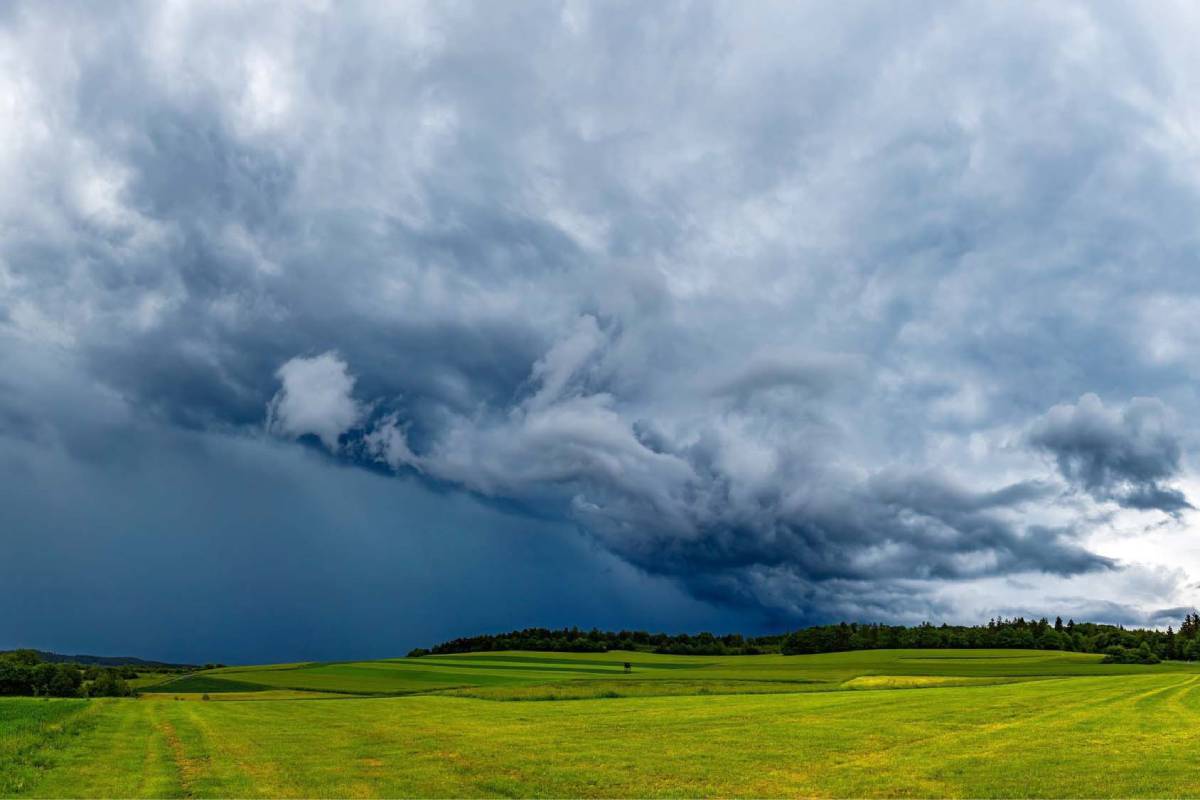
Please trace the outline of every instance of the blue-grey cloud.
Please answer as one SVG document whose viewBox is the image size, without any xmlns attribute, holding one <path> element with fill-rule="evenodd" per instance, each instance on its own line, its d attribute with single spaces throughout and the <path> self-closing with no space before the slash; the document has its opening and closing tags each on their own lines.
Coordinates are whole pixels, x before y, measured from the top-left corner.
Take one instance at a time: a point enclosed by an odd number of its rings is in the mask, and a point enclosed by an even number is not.
<svg viewBox="0 0 1200 800">
<path fill-rule="evenodd" d="M 1117 4 L 1032 7 L 948 5 L 888 9 L 868 4 L 611 4 L 324 4 L 271 5 L 10 3 L 0 18 L 0 266 L 0 440 L 57 448 L 82 463 L 132 457 L 158 435 L 129 436 L 130 428 L 201 436 L 300 439 L 341 461 L 523 513 L 596 545 L 596 552 L 722 603 L 794 620 L 844 615 L 901 618 L 968 613 L 949 598 L 1012 576 L 1037 583 L 1090 581 L 1096 595 L 1115 595 L 1131 567 L 1112 542 L 1136 526 L 1104 521 L 1113 508 L 1186 526 L 1188 461 L 1197 409 L 1200 279 L 1192 230 L 1200 202 L 1191 156 L 1193 13 Z M 1180 580 L 1142 608 L 1186 605 Z"/>
<path fill-rule="evenodd" d="M 496 510 L 460 495 L 431 492 L 419 484 L 337 466 L 311 452 L 269 441 L 156 430 L 123 430 L 131 451 L 84 461 L 45 443 L 4 443 L 0 463 L 0 507 L 5 555 L 0 561 L 0 645 L 133 654 L 196 663 L 395 657 L 414 647 L 453 636 L 512 629 L 533 620 L 564 626 L 762 628 L 762 619 L 698 602 L 665 580 L 647 576 L 587 544 L 562 525 Z"/>
<path fill-rule="evenodd" d="M 1101 500 L 1114 500 L 1122 506 L 1139 509 L 1156 509 L 1171 513 L 1193 508 L 1181 491 L 1163 485 L 1164 481 L 1178 477 L 1181 470 L 1181 443 L 1176 425 L 1160 401 L 1137 397 L 1122 409 L 1106 408 L 1097 396 L 1088 393 L 1076 403 L 1056 406 L 1034 424 L 1029 434 L 1031 444 L 1053 455 L 1060 471 L 1066 479 Z"/>
</svg>

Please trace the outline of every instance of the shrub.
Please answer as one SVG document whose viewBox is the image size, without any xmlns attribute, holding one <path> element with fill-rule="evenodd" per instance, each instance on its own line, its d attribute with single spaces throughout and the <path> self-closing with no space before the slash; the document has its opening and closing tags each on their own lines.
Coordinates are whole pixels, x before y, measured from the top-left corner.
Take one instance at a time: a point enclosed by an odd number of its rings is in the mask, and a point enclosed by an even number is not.
<svg viewBox="0 0 1200 800">
<path fill-rule="evenodd" d="M 119 671 L 114 669 L 103 669 L 88 688 L 88 695 L 93 696 L 122 697 L 131 695 L 131 691 L 125 680 L 121 676 Z"/>
<path fill-rule="evenodd" d="M 1111 645 L 1106 648 L 1104 652 L 1105 654 L 1102 663 L 1131 663 L 1131 652 L 1127 649 L 1119 645 Z"/>
</svg>

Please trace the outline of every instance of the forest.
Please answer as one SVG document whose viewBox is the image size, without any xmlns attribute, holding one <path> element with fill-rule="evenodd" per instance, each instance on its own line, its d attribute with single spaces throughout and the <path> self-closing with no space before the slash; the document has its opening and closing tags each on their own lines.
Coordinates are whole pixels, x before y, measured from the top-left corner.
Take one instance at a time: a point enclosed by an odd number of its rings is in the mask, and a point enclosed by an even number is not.
<svg viewBox="0 0 1200 800">
<path fill-rule="evenodd" d="M 1200 660 L 1200 614 L 1187 614 L 1177 631 L 1170 625 L 1165 631 L 1068 620 L 1062 618 L 1029 620 L 1022 617 L 989 620 L 986 624 L 969 626 L 925 623 L 914 626 L 846 622 L 806 627 L 784 634 L 762 636 L 652 633 L 644 631 L 604 631 L 598 630 L 530 628 L 505 633 L 458 638 L 427 648 L 413 649 L 409 656 L 512 650 L 564 652 L 650 651 L 677 655 L 753 655 L 765 653 L 804 654 L 880 649 L 1040 649 L 1103 654 L 1108 663 L 1154 663 L 1160 660 Z"/>
</svg>

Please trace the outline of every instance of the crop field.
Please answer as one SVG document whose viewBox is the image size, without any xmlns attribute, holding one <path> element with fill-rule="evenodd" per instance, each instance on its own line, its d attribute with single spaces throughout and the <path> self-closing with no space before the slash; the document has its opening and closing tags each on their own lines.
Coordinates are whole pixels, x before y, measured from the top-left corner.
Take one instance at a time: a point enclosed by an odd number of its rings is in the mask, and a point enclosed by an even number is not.
<svg viewBox="0 0 1200 800">
<path fill-rule="evenodd" d="M 148 688 L 140 698 L 78 700 L 0 699 L 0 795 L 33 797 L 399 796 L 909 796 L 962 797 L 1193 796 L 1200 793 L 1195 753 L 1200 743 L 1200 668 L 1186 664 L 1102 665 L 1098 657 L 1054 651 L 870 651 L 809 656 L 681 657 L 635 653 L 586 654 L 493 653 L 337 664 L 300 664 L 213 670 Z"/>
</svg>

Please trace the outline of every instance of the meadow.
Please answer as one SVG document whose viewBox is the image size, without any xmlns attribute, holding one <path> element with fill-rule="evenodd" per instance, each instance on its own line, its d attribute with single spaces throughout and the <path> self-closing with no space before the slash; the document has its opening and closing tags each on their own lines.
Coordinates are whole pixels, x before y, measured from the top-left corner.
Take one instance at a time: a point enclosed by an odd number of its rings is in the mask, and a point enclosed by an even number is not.
<svg viewBox="0 0 1200 800">
<path fill-rule="evenodd" d="M 1200 743 L 1200 667 L 1175 661 L 1156 665 L 1101 664 L 1099 656 L 1060 652 L 997 650 L 892 650 L 798 656 L 690 657 L 634 653 L 581 654 L 491 653 L 329 664 L 294 664 L 212 670 L 144 687 L 140 699 L 0 699 L 0 795 L 37 797 L 394 796 L 715 796 L 1160 797 L 1200 795 L 1194 752 Z"/>
</svg>

